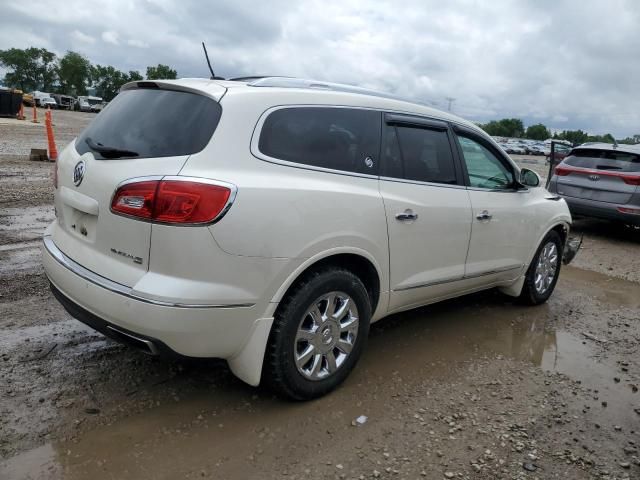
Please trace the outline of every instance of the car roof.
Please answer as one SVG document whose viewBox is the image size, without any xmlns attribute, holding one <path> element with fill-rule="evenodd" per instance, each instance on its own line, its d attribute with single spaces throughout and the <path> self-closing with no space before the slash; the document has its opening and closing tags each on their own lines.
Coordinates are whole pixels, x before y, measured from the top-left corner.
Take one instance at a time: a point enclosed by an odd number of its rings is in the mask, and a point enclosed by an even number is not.
<svg viewBox="0 0 640 480">
<path fill-rule="evenodd" d="M 358 106 L 427 116 L 459 124 L 490 138 L 483 130 L 473 123 L 451 114 L 433 108 L 419 102 L 383 92 L 350 85 L 299 78 L 289 77 L 272 77 L 242 77 L 230 80 L 195 78 L 183 78 L 175 80 L 153 80 L 152 82 L 166 87 L 200 91 L 218 100 L 222 97 L 225 89 L 233 89 L 234 93 L 239 93 L 243 89 L 255 91 L 260 88 L 266 92 L 281 93 L 306 91 L 315 95 L 322 103 L 340 105 L 339 100 L 347 95 L 352 99 L 357 98 Z M 141 82 L 132 82 L 123 86 L 122 90 L 136 88 L 138 83 L 145 84 Z"/>
<path fill-rule="evenodd" d="M 626 152 L 624 153 L 640 154 L 640 145 L 618 144 L 617 145 L 608 143 L 588 143 L 590 144 L 581 145 L 576 147 L 572 150 L 587 149 L 592 150 L 615 151 Z"/>
</svg>

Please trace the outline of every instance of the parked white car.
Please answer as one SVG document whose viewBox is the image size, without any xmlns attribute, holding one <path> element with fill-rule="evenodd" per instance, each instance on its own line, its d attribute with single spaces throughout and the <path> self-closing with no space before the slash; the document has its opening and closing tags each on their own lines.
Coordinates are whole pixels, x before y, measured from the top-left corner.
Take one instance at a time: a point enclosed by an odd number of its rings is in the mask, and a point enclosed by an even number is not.
<svg viewBox="0 0 640 480">
<path fill-rule="evenodd" d="M 567 241 L 571 218 L 565 201 L 546 192 L 535 172 L 518 168 L 481 129 L 459 118 L 427 107 L 352 87 L 287 78 L 263 78 L 245 81 L 182 80 L 129 83 L 80 136 L 63 150 L 57 163 L 55 202 L 57 218 L 44 234 L 43 262 L 55 295 L 73 316 L 115 339 L 137 346 L 147 352 L 226 359 L 233 373 L 249 384 L 258 385 L 262 380 L 284 396 L 304 400 L 328 393 L 347 377 L 365 346 L 370 323 L 396 312 L 493 287 L 533 305 L 547 301 L 555 286 L 566 245 L 571 245 L 565 261 L 574 255 L 576 246 Z"/>
</svg>

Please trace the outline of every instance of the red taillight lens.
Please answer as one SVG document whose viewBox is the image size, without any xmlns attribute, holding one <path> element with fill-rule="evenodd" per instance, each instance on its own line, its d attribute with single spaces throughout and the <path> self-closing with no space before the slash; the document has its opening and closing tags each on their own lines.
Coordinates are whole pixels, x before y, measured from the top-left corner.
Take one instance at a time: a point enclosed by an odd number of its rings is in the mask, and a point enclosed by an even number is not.
<svg viewBox="0 0 640 480">
<path fill-rule="evenodd" d="M 621 176 L 624 182 L 630 185 L 640 186 L 640 176 Z"/>
<path fill-rule="evenodd" d="M 146 219 L 160 223 L 183 224 L 199 224 L 208 223 L 217 218 L 227 205 L 232 193 L 231 186 L 173 179 L 171 180 L 157 180 L 134 182 L 122 186 L 116 191 L 111 204 L 111 210 L 115 213 Z"/>
<path fill-rule="evenodd" d="M 555 169 L 555 174 L 559 176 L 566 176 L 570 174 L 573 170 L 562 165 L 558 165 Z"/>
<path fill-rule="evenodd" d="M 113 198 L 111 206 L 112 211 L 123 214 L 142 218 L 151 219 L 152 217 L 156 194 L 159 181 L 155 180 L 144 181 L 129 183 L 118 188 Z"/>
<path fill-rule="evenodd" d="M 634 208 L 622 207 L 618 207 L 617 210 L 622 213 L 638 215 L 640 215 L 640 208 Z"/>
</svg>

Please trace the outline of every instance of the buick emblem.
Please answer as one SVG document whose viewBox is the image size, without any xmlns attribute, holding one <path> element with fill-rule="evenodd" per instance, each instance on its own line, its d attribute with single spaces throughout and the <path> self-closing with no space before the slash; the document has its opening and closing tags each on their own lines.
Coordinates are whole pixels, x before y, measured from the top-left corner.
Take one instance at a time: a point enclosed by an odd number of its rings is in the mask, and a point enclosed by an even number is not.
<svg viewBox="0 0 640 480">
<path fill-rule="evenodd" d="M 82 159 L 75 165 L 73 173 L 73 181 L 75 185 L 75 186 L 79 186 L 81 184 L 84 177 L 85 172 L 86 168 L 85 163 Z"/>
<path fill-rule="evenodd" d="M 594 174 L 595 175 L 589 175 L 589 177 L 588 178 L 592 181 L 597 181 L 601 178 L 599 176 Z"/>
</svg>

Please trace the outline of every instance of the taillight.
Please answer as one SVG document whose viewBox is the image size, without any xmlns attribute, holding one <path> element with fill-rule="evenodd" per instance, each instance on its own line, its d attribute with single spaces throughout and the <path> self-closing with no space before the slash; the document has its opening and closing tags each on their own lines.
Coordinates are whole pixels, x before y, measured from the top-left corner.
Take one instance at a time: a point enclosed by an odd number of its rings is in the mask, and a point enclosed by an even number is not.
<svg viewBox="0 0 640 480">
<path fill-rule="evenodd" d="M 617 210 L 622 213 L 638 215 L 640 215 L 640 208 L 619 207 L 618 207 Z"/>
<path fill-rule="evenodd" d="M 559 176 L 565 176 L 570 174 L 573 170 L 562 165 L 558 165 L 555 169 L 555 174 Z"/>
<path fill-rule="evenodd" d="M 622 176 L 621 174 L 621 177 L 625 183 L 629 184 L 630 185 L 640 186 L 640 176 Z"/>
<path fill-rule="evenodd" d="M 210 223 L 219 218 L 229 207 L 235 194 L 235 186 L 221 182 L 206 181 L 188 177 L 166 177 L 160 180 L 150 180 L 130 181 L 117 189 L 111 203 L 111 211 L 115 213 L 148 220 L 159 223 L 180 224 L 203 224 Z"/>
</svg>

